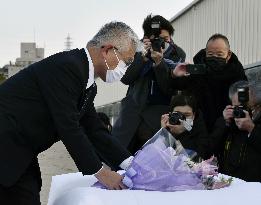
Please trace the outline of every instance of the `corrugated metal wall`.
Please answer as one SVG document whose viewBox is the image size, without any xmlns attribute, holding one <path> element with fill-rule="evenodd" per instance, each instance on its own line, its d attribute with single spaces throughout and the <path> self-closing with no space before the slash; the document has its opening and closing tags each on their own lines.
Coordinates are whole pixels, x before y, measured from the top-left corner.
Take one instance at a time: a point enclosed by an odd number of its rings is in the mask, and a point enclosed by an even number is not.
<svg viewBox="0 0 261 205">
<path fill-rule="evenodd" d="M 175 29 L 174 41 L 186 51 L 187 55 L 187 61 L 192 62 L 193 56 L 201 49 L 205 47 L 206 42 L 211 35 L 215 33 L 221 33 L 225 35 L 229 38 L 231 46 L 231 50 L 238 56 L 243 65 L 247 65 L 261 60 L 261 0 L 202 0 L 173 22 L 173 25 Z M 120 83 L 108 85 L 98 79 L 97 83 L 98 89 L 98 93 L 95 100 L 95 106 L 100 106 L 119 101 L 126 95 L 127 87 Z"/>
<path fill-rule="evenodd" d="M 178 45 L 184 49 L 187 54 L 187 61 L 192 62 L 193 57 L 200 49 L 205 47 L 206 42 L 211 35 L 215 33 L 221 33 L 227 36 L 230 42 L 231 49 L 239 58 L 243 65 L 254 63 L 261 60 L 261 0 L 202 0 L 178 18 L 173 21 L 173 25 L 175 29 L 174 40 Z"/>
</svg>

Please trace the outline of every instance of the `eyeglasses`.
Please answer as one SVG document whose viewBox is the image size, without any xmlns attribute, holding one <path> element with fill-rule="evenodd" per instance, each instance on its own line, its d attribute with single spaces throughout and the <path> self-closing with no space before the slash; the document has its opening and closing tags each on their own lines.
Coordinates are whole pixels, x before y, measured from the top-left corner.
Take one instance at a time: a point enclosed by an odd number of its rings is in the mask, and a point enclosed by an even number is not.
<svg viewBox="0 0 261 205">
<path fill-rule="evenodd" d="M 126 65 L 127 67 L 131 65 L 132 64 L 134 59 L 132 58 L 127 59 L 129 60 L 124 60 L 123 58 L 123 61 Z M 122 56 L 123 56 L 121 52 L 120 52 L 118 48 L 114 47 L 112 48 L 115 49 L 114 51 L 116 56 L 119 62 L 119 59 L 115 51 L 116 50 L 117 50 L 118 53 Z"/>
</svg>

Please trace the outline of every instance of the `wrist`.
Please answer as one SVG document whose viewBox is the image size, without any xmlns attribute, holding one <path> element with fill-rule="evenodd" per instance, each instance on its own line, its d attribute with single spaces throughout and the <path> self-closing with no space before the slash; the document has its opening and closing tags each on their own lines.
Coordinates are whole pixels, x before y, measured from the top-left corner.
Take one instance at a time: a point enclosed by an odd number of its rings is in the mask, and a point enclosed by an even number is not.
<svg viewBox="0 0 261 205">
<path fill-rule="evenodd" d="M 251 123 L 248 128 L 248 130 L 247 130 L 249 134 L 252 132 L 255 126 L 255 124 L 253 123 Z"/>
<path fill-rule="evenodd" d="M 226 119 L 225 120 L 225 124 L 226 126 L 230 126 L 231 122 L 230 120 Z"/>
<path fill-rule="evenodd" d="M 176 78 L 177 76 L 175 74 L 175 69 L 171 69 L 171 76 L 172 78 Z"/>
<path fill-rule="evenodd" d="M 97 178 L 97 179 L 103 175 L 104 175 L 104 174 L 106 171 L 104 167 L 102 166 L 100 170 L 93 175 Z"/>
<path fill-rule="evenodd" d="M 155 67 L 159 65 L 161 63 L 162 59 L 163 58 L 159 59 L 156 59 L 158 60 L 153 59 L 155 63 L 154 67 L 155 65 Z"/>
</svg>

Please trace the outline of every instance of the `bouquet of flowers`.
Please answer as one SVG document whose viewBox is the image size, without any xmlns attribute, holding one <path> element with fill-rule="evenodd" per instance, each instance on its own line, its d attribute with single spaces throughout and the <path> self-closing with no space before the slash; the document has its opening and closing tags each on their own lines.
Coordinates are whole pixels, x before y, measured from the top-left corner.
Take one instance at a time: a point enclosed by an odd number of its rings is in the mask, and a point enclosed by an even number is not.
<svg viewBox="0 0 261 205">
<path fill-rule="evenodd" d="M 230 185 L 232 179 L 225 180 L 224 178 L 220 179 L 215 178 L 218 174 L 215 159 L 213 156 L 208 160 L 197 163 L 193 162 L 187 152 L 183 147 L 180 142 L 175 139 L 165 128 L 162 128 L 136 153 L 130 165 L 124 174 L 123 183 L 130 189 L 140 190 L 163 191 L 197 190 L 204 189 L 213 189 L 225 187 Z"/>
</svg>

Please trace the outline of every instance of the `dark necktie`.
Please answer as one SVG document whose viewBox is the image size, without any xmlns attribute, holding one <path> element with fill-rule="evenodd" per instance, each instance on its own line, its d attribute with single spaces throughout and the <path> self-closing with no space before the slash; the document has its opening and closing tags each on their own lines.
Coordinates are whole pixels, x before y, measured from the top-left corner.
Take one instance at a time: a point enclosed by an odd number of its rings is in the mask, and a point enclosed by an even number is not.
<svg viewBox="0 0 261 205">
<path fill-rule="evenodd" d="M 80 111 L 80 119 L 83 116 L 90 105 L 94 100 L 95 97 L 97 93 L 97 87 L 95 81 L 89 88 L 85 90 L 84 94 L 82 100 L 83 98 L 83 102 L 80 104 L 82 105 Z"/>
</svg>

